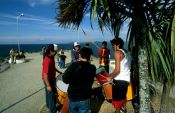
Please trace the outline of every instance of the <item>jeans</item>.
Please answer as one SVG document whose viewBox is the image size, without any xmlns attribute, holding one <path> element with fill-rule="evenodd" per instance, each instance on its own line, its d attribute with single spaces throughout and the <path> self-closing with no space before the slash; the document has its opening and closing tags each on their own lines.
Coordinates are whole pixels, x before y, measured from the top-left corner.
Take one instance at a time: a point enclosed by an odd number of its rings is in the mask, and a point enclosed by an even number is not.
<svg viewBox="0 0 175 113">
<path fill-rule="evenodd" d="M 45 86 L 45 90 L 46 102 L 46 107 L 49 108 L 49 104 L 48 97 L 48 93 L 47 86 Z M 45 84 L 45 83 L 44 82 L 44 84 Z"/>
<path fill-rule="evenodd" d="M 69 98 L 69 113 L 90 113 L 91 112 L 90 107 L 90 99 L 89 99 L 82 101 L 71 101 Z"/>
<path fill-rule="evenodd" d="M 59 65 L 61 69 L 65 68 L 65 61 L 61 60 L 60 60 L 59 64 L 61 65 Z"/>
<path fill-rule="evenodd" d="M 52 89 L 53 87 L 53 91 L 48 91 L 47 88 L 46 84 L 44 82 L 45 86 L 46 100 L 46 106 L 49 108 L 50 112 L 51 113 L 55 113 L 56 111 L 56 93 L 54 89 L 54 83 L 53 85 Z"/>
</svg>

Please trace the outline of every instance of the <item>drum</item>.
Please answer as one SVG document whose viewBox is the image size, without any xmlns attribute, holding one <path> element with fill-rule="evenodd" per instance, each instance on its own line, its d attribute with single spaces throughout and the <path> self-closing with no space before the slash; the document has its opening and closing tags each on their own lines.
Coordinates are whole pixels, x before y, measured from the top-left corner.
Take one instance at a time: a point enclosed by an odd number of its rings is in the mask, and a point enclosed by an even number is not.
<svg viewBox="0 0 175 113">
<path fill-rule="evenodd" d="M 68 95 L 66 95 L 63 105 L 61 111 L 61 113 L 69 113 L 68 102 Z"/>
<path fill-rule="evenodd" d="M 107 81 L 107 79 L 106 78 L 110 75 L 105 71 L 104 67 L 100 67 L 102 68 L 98 68 L 96 71 L 96 78 L 101 85 L 102 85 L 103 93 L 106 99 L 107 100 L 111 100 L 112 98 L 112 82 L 110 81 L 111 82 Z"/>
<path fill-rule="evenodd" d="M 112 81 L 108 82 L 107 82 L 102 85 L 103 92 L 106 99 L 106 100 L 110 101 L 108 100 L 112 100 Z"/>
<path fill-rule="evenodd" d="M 57 88 L 57 95 L 58 93 L 57 101 L 58 103 L 63 104 L 67 94 L 68 85 L 63 82 L 64 81 L 58 80 L 56 84 Z"/>
<path fill-rule="evenodd" d="M 127 94 L 126 95 L 127 101 L 132 100 L 134 98 L 135 98 L 132 85 L 132 82 L 130 82 L 127 89 Z"/>
<path fill-rule="evenodd" d="M 107 78 L 109 74 L 106 72 L 104 67 L 100 67 L 102 68 L 98 68 L 96 71 L 96 78 L 101 85 L 107 82 L 108 82 L 106 78 Z"/>
</svg>

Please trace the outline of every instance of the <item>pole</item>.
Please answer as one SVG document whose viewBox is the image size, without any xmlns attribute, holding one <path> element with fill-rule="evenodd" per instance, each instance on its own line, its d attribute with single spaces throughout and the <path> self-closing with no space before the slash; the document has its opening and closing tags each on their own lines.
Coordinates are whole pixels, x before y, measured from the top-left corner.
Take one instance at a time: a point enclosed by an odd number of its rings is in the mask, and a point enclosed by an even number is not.
<svg viewBox="0 0 175 113">
<path fill-rule="evenodd" d="M 18 44 L 18 50 L 20 53 L 20 41 L 19 28 L 19 19 L 22 15 L 23 16 L 25 15 L 22 13 L 18 16 L 17 17 L 17 32 Z"/>
<path fill-rule="evenodd" d="M 17 16 L 17 32 L 18 44 L 18 50 L 20 53 L 20 49 L 19 38 L 19 24 L 18 26 L 19 22 L 19 16 Z"/>
</svg>

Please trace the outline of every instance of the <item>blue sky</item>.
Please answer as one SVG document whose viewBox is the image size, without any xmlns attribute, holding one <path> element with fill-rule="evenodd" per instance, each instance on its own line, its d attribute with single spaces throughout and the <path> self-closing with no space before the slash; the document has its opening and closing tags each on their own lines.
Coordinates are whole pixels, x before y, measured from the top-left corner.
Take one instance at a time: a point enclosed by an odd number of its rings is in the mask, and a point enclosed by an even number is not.
<svg viewBox="0 0 175 113">
<path fill-rule="evenodd" d="M 85 37 L 81 30 L 75 30 L 65 29 L 58 27 L 58 25 L 55 21 L 54 17 L 56 16 L 56 1 L 54 0 L 0 0 L 0 44 L 16 44 L 19 42 L 18 41 L 23 44 L 35 44 L 56 43 L 67 43 L 76 41 L 81 42 L 86 42 L 88 41 Z M 105 30 L 104 34 L 103 35 L 97 26 L 94 26 L 94 30 L 91 29 L 88 18 L 89 18 L 89 15 L 86 15 L 81 25 L 81 26 L 88 35 L 95 41 L 101 41 L 105 40 L 107 41 L 113 38 L 113 37 L 110 32 Z M 125 38 L 126 34 L 126 25 L 124 25 L 123 29 L 120 34 L 121 38 Z M 18 25 L 19 31 L 17 34 L 17 18 L 22 12 L 25 16 L 19 17 L 19 23 Z"/>
</svg>

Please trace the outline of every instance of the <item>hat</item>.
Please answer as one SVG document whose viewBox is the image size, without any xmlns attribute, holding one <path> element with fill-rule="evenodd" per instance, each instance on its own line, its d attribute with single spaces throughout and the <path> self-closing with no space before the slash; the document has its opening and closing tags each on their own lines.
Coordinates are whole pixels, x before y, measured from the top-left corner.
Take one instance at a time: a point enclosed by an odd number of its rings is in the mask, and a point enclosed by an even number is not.
<svg viewBox="0 0 175 113">
<path fill-rule="evenodd" d="M 56 51 L 58 50 L 58 45 L 57 44 L 53 44 L 55 52 Z"/>
<path fill-rule="evenodd" d="M 77 46 L 81 45 L 77 42 L 74 42 L 74 47 Z"/>
</svg>

